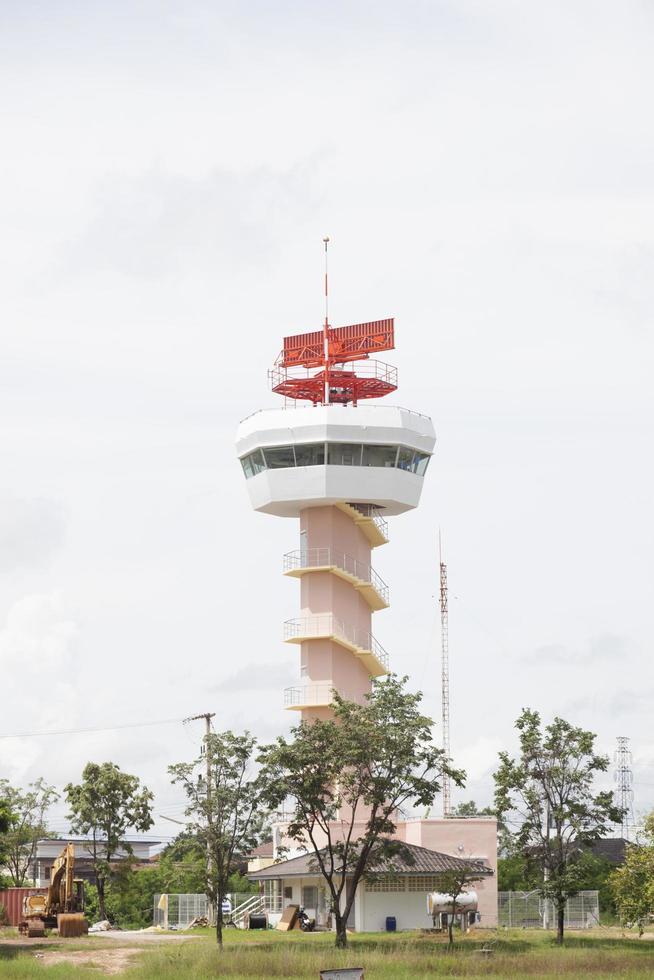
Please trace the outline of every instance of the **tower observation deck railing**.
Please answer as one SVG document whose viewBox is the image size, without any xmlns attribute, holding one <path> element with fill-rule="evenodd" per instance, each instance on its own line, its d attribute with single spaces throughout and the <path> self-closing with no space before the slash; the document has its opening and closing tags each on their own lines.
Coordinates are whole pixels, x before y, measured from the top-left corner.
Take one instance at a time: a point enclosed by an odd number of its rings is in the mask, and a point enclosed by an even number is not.
<svg viewBox="0 0 654 980">
<path fill-rule="evenodd" d="M 284 624 L 284 641 L 296 643 L 312 639 L 331 638 L 360 656 L 371 655 L 384 669 L 384 673 L 389 671 L 389 655 L 373 636 L 370 632 L 342 624 L 331 612 L 312 616 L 288 620 Z"/>
<path fill-rule="evenodd" d="M 285 574 L 306 570 L 335 568 L 345 573 L 346 577 L 360 584 L 372 588 L 383 606 L 389 606 L 389 589 L 387 585 L 369 564 L 329 547 L 323 547 L 292 551 L 284 555 L 283 562 L 283 569 Z"/>
<path fill-rule="evenodd" d="M 332 701 L 334 684 L 330 681 L 313 684 L 308 684 L 285 688 L 284 693 L 284 707 L 289 708 L 301 706 L 329 706 Z"/>
</svg>

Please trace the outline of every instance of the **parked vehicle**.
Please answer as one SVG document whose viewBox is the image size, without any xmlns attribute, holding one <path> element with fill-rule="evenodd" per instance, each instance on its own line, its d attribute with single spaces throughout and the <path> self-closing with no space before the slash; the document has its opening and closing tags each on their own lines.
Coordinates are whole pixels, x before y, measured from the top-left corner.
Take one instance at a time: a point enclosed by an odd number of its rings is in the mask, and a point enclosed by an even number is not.
<svg viewBox="0 0 654 980">
<path fill-rule="evenodd" d="M 310 918 L 303 907 L 300 907 L 297 914 L 297 920 L 302 931 L 309 932 L 314 931 L 316 923 L 315 918 Z"/>
</svg>

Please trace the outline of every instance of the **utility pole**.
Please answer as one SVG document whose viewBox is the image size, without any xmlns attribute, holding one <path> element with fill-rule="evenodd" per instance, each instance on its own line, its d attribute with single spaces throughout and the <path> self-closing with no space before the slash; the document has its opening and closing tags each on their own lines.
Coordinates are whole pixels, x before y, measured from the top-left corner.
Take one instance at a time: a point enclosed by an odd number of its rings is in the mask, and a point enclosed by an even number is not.
<svg viewBox="0 0 654 980">
<path fill-rule="evenodd" d="M 215 717 L 215 713 L 204 713 L 184 719 L 184 724 L 196 720 L 205 720 L 205 728 L 204 745 L 206 769 L 206 784 L 207 818 L 208 827 L 211 828 L 211 781 L 212 777 L 211 768 L 210 736 L 211 732 L 211 719 Z M 213 861 L 211 847 L 211 835 L 207 834 L 207 879 L 209 883 L 212 879 Z M 210 925 L 213 925 L 215 921 L 215 909 L 212 903 L 208 902 L 207 917 Z"/>
<path fill-rule="evenodd" d="M 443 558 L 443 554 L 441 533 L 439 528 L 440 603 L 441 625 L 441 692 L 442 714 L 442 746 L 446 762 L 450 762 L 450 702 L 449 659 L 448 614 L 448 597 L 447 566 Z M 444 773 L 442 779 L 443 809 L 443 817 L 451 816 L 451 788 L 449 776 Z"/>
<path fill-rule="evenodd" d="M 629 747 L 629 737 L 617 737 L 617 748 L 614 756 L 615 764 L 614 778 L 616 783 L 615 798 L 616 805 L 622 810 L 621 833 L 624 840 L 629 840 L 629 827 L 635 823 L 633 812 L 633 788 L 632 756 Z"/>
</svg>

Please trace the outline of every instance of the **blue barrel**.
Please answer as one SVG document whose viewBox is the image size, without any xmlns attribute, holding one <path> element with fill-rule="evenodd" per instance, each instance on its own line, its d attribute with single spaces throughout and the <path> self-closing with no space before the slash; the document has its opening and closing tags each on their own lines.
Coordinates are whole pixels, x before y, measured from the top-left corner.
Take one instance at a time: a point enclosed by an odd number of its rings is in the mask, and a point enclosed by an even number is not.
<svg viewBox="0 0 654 980">
<path fill-rule="evenodd" d="M 395 932 L 397 927 L 397 922 L 395 916 L 386 916 L 386 932 Z"/>
</svg>

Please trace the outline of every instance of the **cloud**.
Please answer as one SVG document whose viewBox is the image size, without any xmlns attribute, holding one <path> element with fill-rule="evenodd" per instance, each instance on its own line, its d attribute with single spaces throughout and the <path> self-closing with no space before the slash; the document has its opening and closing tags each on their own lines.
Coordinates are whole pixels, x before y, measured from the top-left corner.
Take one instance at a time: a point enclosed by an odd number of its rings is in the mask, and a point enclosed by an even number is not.
<svg viewBox="0 0 654 980">
<path fill-rule="evenodd" d="M 589 639 L 585 648 L 572 649 L 563 643 L 545 645 L 539 647 L 528 657 L 529 661 L 536 663 L 545 667 L 552 664 L 593 664 L 599 661 L 608 661 L 623 662 L 630 659 L 636 652 L 637 646 L 631 637 L 612 633 L 603 633 Z"/>
<path fill-rule="evenodd" d="M 4 626 L 0 631 L 0 675 L 2 679 L 2 735 L 24 732 L 73 727 L 77 716 L 77 694 L 74 682 L 75 650 L 78 628 L 67 609 L 60 593 L 26 595 L 10 608 Z M 12 779 L 23 782 L 29 770 L 32 779 L 39 763 L 46 778 L 52 778 L 53 765 L 51 748 L 45 739 L 0 739 L 0 768 Z"/>
<path fill-rule="evenodd" d="M 56 501 L 43 498 L 6 498 L 0 499 L 0 573 L 12 572 L 21 568 L 37 566 L 47 561 L 63 544 L 66 528 L 66 521 L 63 507 Z"/>
<path fill-rule="evenodd" d="M 134 177 L 125 175 L 105 177 L 97 196 L 95 213 L 77 241 L 70 246 L 67 261 L 68 271 L 111 271 L 133 276 L 156 279 L 171 273 L 184 273 L 197 268 L 218 272 L 224 263 L 245 263 L 250 269 L 257 260 L 272 258 L 287 225 L 315 208 L 316 196 L 312 180 L 312 169 L 307 163 L 284 171 L 263 167 L 243 172 L 215 169 L 203 178 L 174 173 L 158 168 Z"/>
<path fill-rule="evenodd" d="M 288 665 L 281 666 L 276 663 L 254 663 L 242 668 L 219 684 L 210 688 L 211 692 L 222 693 L 252 691 L 274 691 L 278 693 L 282 685 L 290 686 L 297 677 L 297 672 Z"/>
</svg>

